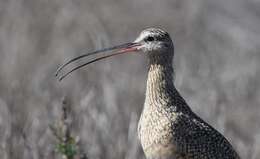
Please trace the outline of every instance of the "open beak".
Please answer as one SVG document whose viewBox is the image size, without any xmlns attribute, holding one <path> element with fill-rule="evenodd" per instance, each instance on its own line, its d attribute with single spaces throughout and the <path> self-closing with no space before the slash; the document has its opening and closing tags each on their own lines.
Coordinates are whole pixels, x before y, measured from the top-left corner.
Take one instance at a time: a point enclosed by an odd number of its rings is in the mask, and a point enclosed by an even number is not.
<svg viewBox="0 0 260 159">
<path fill-rule="evenodd" d="M 103 59 L 114 56 L 115 55 L 123 54 L 125 53 L 138 51 L 139 50 L 138 48 L 142 45 L 139 43 L 131 42 L 133 43 L 127 43 L 120 45 L 112 47 L 99 50 L 81 55 L 70 60 L 65 63 L 58 68 L 56 72 L 55 76 L 59 76 L 59 82 L 71 73 L 87 65 Z M 93 58 L 85 63 L 81 65 L 75 67 L 66 73 L 66 71 L 64 74 L 60 75 L 61 71 L 68 65 L 76 61 L 85 57 L 89 57 L 93 55 L 102 54 L 100 53 L 105 53 L 104 55 L 99 57 Z"/>
</svg>

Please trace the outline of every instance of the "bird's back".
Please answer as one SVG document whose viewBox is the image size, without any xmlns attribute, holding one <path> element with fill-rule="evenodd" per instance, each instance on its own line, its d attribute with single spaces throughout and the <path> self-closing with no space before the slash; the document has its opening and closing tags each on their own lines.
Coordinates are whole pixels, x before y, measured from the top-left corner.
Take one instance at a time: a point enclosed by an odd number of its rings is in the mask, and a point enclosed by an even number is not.
<svg viewBox="0 0 260 159">
<path fill-rule="evenodd" d="M 230 144 L 224 136 L 220 134 L 217 130 L 212 127 L 200 118 L 189 109 L 184 110 L 177 110 L 173 107 L 167 105 L 167 109 L 157 109 L 146 110 L 142 113 L 141 118 L 139 124 L 139 136 L 146 155 L 148 158 L 159 159 L 166 159 L 170 158 L 173 159 L 177 158 L 184 159 L 240 159 Z M 184 100 L 179 95 L 177 91 L 175 94 L 179 100 L 178 103 L 171 103 L 174 104 L 186 104 Z"/>
</svg>

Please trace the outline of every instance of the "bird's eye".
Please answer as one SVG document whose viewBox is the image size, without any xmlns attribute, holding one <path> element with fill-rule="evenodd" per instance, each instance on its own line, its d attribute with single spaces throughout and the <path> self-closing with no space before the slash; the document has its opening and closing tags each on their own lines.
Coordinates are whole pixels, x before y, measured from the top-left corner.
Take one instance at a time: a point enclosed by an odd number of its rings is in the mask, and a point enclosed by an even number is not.
<svg viewBox="0 0 260 159">
<path fill-rule="evenodd" d="M 150 36 L 148 36 L 145 40 L 145 41 L 149 41 L 150 42 L 155 40 L 154 37 Z"/>
</svg>

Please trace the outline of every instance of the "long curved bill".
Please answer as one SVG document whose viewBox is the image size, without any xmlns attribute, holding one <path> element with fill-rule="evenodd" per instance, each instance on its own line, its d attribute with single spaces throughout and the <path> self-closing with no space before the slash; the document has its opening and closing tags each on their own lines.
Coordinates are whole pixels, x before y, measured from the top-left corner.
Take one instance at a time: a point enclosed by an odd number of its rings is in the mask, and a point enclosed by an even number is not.
<svg viewBox="0 0 260 159">
<path fill-rule="evenodd" d="M 59 80 L 60 81 L 73 72 L 87 65 L 103 59 L 117 55 L 126 53 L 138 51 L 139 46 L 141 46 L 141 44 L 140 43 L 136 43 L 132 42 L 134 43 L 128 43 L 112 47 L 99 50 L 81 55 L 70 60 L 65 63 L 58 68 L 56 72 L 55 76 L 57 76 Z M 84 58 L 89 57 L 93 55 L 102 54 L 100 53 L 105 53 L 104 55 L 99 57 L 93 58 L 85 63 L 75 67 L 69 70 L 69 71 L 62 74 L 61 73 L 64 68 L 70 64 L 77 61 L 78 60 Z"/>
</svg>

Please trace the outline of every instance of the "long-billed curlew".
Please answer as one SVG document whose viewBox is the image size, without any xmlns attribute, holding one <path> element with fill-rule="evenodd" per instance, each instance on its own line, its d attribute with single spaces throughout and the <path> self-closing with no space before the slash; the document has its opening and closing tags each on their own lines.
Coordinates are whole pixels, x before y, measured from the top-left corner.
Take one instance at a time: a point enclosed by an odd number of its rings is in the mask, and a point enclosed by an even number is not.
<svg viewBox="0 0 260 159">
<path fill-rule="evenodd" d="M 66 63 L 59 68 L 56 75 L 58 75 L 64 67 L 73 62 L 84 57 L 95 55 L 104 52 L 108 52 L 105 55 L 91 60 L 84 64 L 79 66 L 60 76 L 60 81 L 62 79 L 72 72 L 84 66 L 99 60 L 116 55 L 131 52 L 144 52 L 147 56 L 149 60 L 149 69 L 147 83 L 145 102 L 138 126 L 138 135 L 145 154 L 148 159 L 239 159 L 238 155 L 232 147 L 228 140 L 216 130 L 204 121 L 193 112 L 174 86 L 172 61 L 174 54 L 174 45 L 168 33 L 158 28 L 149 28 L 144 30 L 134 42 L 121 45 L 105 49 L 82 55 L 71 60 Z"/>
</svg>

